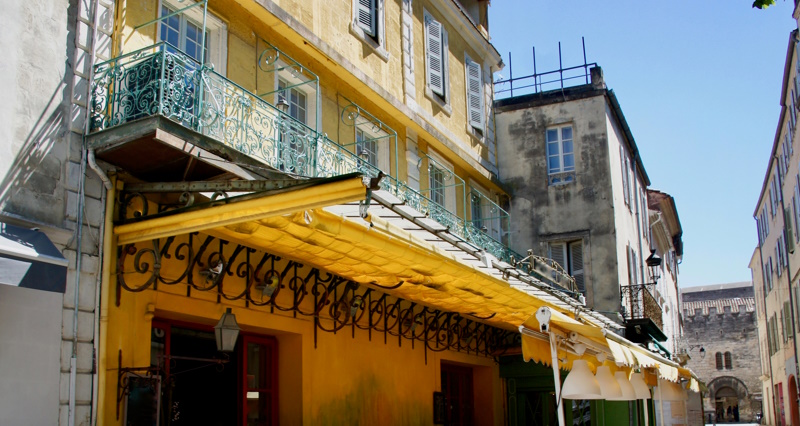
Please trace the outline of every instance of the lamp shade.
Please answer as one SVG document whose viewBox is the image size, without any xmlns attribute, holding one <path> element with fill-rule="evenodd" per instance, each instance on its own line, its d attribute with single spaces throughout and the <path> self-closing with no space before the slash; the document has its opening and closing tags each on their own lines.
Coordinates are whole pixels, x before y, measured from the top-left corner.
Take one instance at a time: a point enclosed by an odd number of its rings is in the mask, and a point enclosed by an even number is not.
<svg viewBox="0 0 800 426">
<path fill-rule="evenodd" d="M 667 401 L 674 401 L 683 400 L 683 395 L 680 386 L 674 383 L 664 380 L 659 379 L 659 384 L 654 390 L 653 397 L 658 400 Z"/>
<path fill-rule="evenodd" d="M 631 383 L 628 379 L 626 373 L 622 371 L 615 372 L 614 377 L 619 384 L 621 391 L 621 397 L 616 399 L 608 399 L 610 400 L 629 401 L 637 399 L 637 396 L 633 387 Z"/>
<path fill-rule="evenodd" d="M 597 368 L 596 378 L 600 387 L 602 398 L 608 400 L 620 400 L 622 397 L 622 392 L 619 384 L 610 371 L 609 366 L 601 366 Z"/>
<path fill-rule="evenodd" d="M 641 373 L 633 373 L 631 376 L 630 382 L 634 390 L 636 395 L 636 399 L 650 399 L 651 397 L 650 392 L 648 387 L 644 381 Z"/>
<path fill-rule="evenodd" d="M 561 396 L 562 399 L 578 400 L 602 399 L 600 387 L 597 380 L 590 370 L 586 361 L 581 359 L 573 361 L 572 369 L 566 378 L 562 387 Z"/>
<path fill-rule="evenodd" d="M 236 340 L 237 340 L 240 329 L 237 323 L 235 316 L 232 312 L 231 308 L 227 308 L 217 324 L 214 328 L 217 347 L 217 350 L 223 352 L 232 352 L 235 348 Z"/>
</svg>

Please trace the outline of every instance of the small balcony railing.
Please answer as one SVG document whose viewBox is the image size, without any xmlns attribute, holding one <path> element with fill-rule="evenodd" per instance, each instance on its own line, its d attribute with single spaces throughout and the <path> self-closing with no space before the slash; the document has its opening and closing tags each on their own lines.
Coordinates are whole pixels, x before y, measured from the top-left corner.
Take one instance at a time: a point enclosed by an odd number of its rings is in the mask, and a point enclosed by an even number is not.
<svg viewBox="0 0 800 426">
<path fill-rule="evenodd" d="M 329 177 L 358 171 L 374 178 L 379 169 L 361 158 L 349 149 L 282 112 L 277 107 L 164 43 L 157 44 L 95 65 L 90 114 L 90 132 L 97 132 L 150 116 L 160 115 L 232 148 L 276 169 L 295 175 L 309 177 Z M 505 262 L 523 258 L 488 234 L 480 221 L 467 221 L 394 177 L 385 176 L 380 187 L 402 200 L 409 206 L 442 224 L 452 233 Z M 509 214 L 486 198 L 480 202 L 490 203 L 489 210 L 507 223 Z"/>
<path fill-rule="evenodd" d="M 624 316 L 626 320 L 649 319 L 661 330 L 663 329 L 662 309 L 653 295 L 655 288 L 655 284 L 637 284 L 639 285 L 621 286 L 621 293 L 622 305 L 624 309 Z"/>
</svg>

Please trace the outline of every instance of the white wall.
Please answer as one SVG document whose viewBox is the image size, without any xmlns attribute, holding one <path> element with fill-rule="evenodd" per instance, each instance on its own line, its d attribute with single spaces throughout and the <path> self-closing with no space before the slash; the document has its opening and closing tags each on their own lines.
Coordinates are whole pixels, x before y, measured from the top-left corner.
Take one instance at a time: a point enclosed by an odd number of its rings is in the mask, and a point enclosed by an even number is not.
<svg viewBox="0 0 800 426">
<path fill-rule="evenodd" d="M 59 374 L 61 343 L 62 294 L 0 284 L 0 425 L 53 425 L 59 422 Z"/>
</svg>

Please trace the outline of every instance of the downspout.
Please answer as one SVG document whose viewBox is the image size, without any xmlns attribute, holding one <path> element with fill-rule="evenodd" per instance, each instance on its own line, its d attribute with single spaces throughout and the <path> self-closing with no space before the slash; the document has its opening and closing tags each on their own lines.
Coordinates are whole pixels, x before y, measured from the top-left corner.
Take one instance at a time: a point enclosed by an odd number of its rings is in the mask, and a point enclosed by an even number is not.
<svg viewBox="0 0 800 426">
<path fill-rule="evenodd" d="M 770 386 L 769 391 L 773 392 L 773 402 L 772 405 L 773 409 L 772 411 L 774 415 L 775 411 L 774 394 L 773 390 L 774 388 L 774 378 L 772 368 L 772 354 L 768 353 L 768 358 L 767 362 L 769 367 Z M 760 229 L 759 230 L 759 254 L 760 266 L 762 274 L 762 280 L 764 280 L 764 271 L 763 252 L 761 248 L 762 244 L 761 242 Z M 767 292 L 763 291 L 764 308 L 765 308 L 764 312 L 766 316 L 767 296 Z M 767 325 L 767 336 L 768 342 L 770 338 L 769 327 L 769 319 L 765 318 Z M 762 282 L 762 286 L 766 286 L 766 282 Z M 768 345 L 768 351 L 769 353 L 769 343 Z M 762 406 L 762 413 L 764 411 Z M 715 420 L 716 418 L 716 412 L 715 414 Z"/>
<path fill-rule="evenodd" d="M 797 384 L 797 378 L 800 373 L 800 362 L 798 359 L 797 334 L 795 320 L 795 303 L 792 288 L 792 270 L 790 266 L 789 253 L 785 250 L 786 242 L 789 237 L 786 226 L 786 211 L 783 193 L 783 180 L 779 169 L 777 174 L 780 193 L 780 200 L 782 224 L 782 233 L 784 241 L 784 251 L 783 255 L 785 256 L 787 272 L 786 274 L 789 293 L 790 311 L 790 322 L 792 326 L 792 338 L 794 354 L 795 374 L 795 384 Z M 794 395 L 797 405 L 800 405 L 800 393 Z M 799 393 L 800 387 L 796 386 Z"/>
</svg>

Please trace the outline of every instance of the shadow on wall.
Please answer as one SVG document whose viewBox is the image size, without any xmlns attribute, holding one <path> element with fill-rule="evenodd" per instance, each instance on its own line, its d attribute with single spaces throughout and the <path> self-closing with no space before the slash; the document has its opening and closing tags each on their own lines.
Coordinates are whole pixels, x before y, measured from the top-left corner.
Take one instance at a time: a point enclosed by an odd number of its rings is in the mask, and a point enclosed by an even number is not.
<svg viewBox="0 0 800 426">
<path fill-rule="evenodd" d="M 432 414 L 430 407 L 426 407 L 421 402 L 412 400 L 401 401 L 397 399 L 396 391 L 373 374 L 368 373 L 360 377 L 351 392 L 337 399 L 321 404 L 316 417 L 312 423 L 320 425 L 412 425 L 429 424 Z"/>
<path fill-rule="evenodd" d="M 69 108 L 66 101 L 69 97 L 67 85 L 63 79 L 50 98 L 42 113 L 23 142 L 0 185 L 0 210 L 27 218 L 63 227 L 65 193 L 61 184 L 63 165 L 69 158 L 68 124 L 65 111 Z"/>
</svg>

